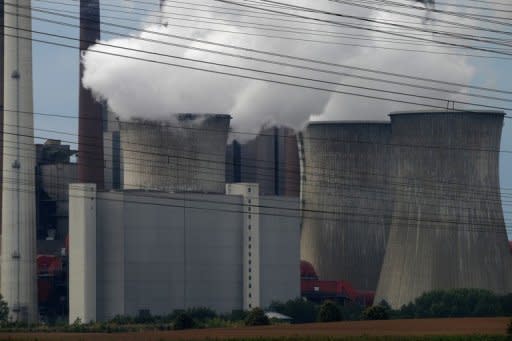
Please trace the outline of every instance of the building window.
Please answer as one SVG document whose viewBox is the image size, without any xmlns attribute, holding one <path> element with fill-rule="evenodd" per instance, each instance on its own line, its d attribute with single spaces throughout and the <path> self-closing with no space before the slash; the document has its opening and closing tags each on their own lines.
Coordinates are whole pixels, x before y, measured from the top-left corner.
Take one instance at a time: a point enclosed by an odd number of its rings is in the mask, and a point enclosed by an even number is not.
<svg viewBox="0 0 512 341">
<path fill-rule="evenodd" d="M 250 297 L 248 298 L 252 298 L 252 294 L 250 292 L 248 296 Z"/>
<path fill-rule="evenodd" d="M 251 199 L 248 199 L 248 203 L 251 204 Z"/>
<path fill-rule="evenodd" d="M 251 219 L 251 215 L 249 213 L 248 217 L 249 221 Z"/>
<path fill-rule="evenodd" d="M 248 262 L 250 266 L 252 262 L 252 261 L 250 259 Z"/>
<path fill-rule="evenodd" d="M 248 253 L 249 257 L 251 257 L 251 252 Z"/>
<path fill-rule="evenodd" d="M 248 245 L 249 249 L 251 249 L 251 244 Z"/>
<path fill-rule="evenodd" d="M 251 237 L 250 235 L 248 238 L 248 239 L 250 242 L 252 238 Z"/>
<path fill-rule="evenodd" d="M 251 225 L 248 225 L 248 229 L 251 230 Z"/>
<path fill-rule="evenodd" d="M 250 282 L 248 286 L 250 288 L 252 288 L 252 284 Z"/>
<path fill-rule="evenodd" d="M 249 186 L 248 191 L 248 193 L 251 193 L 251 188 Z"/>
<path fill-rule="evenodd" d="M 252 306 L 253 305 L 249 304 L 249 308 L 252 308 Z"/>
<path fill-rule="evenodd" d="M 252 279 L 251 275 L 250 277 L 249 275 L 249 281 L 253 280 Z"/>
<path fill-rule="evenodd" d="M 248 271 L 250 274 L 252 270 L 250 267 Z"/>
<path fill-rule="evenodd" d="M 250 206 L 249 205 L 248 210 L 250 212 L 252 210 Z"/>
</svg>

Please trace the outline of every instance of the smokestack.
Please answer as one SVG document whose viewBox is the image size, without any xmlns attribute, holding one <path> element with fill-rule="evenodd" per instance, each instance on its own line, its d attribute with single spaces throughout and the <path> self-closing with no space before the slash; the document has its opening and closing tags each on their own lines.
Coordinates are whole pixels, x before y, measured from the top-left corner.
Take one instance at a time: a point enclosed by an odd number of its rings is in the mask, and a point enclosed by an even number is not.
<svg viewBox="0 0 512 341">
<path fill-rule="evenodd" d="M 104 166 L 103 135 L 103 109 L 101 104 L 95 100 L 90 90 L 84 88 L 82 84 L 82 80 L 84 72 L 84 65 L 80 63 L 79 117 L 78 162 L 78 172 L 79 182 L 84 183 L 92 183 L 96 184 L 98 189 L 104 189 Z M 100 39 L 100 13 L 99 0 L 80 0 L 80 55 L 98 40 Z"/>
<path fill-rule="evenodd" d="M 3 99 L 4 91 L 4 0 L 0 0 L 0 189 L 3 182 L 3 139 L 4 103 L 4 97 Z M 1 243 L 2 227 L 1 223 L 2 219 L 2 197 L 0 194 L 0 254 L 1 252 Z"/>
<path fill-rule="evenodd" d="M 4 82 L 4 106 L 10 110 L 4 113 L 4 137 L 3 152 L 5 164 L 9 166 L 3 168 L 3 179 L 8 179 L 2 185 L 3 207 L 2 227 L 3 225 L 1 272 L 1 292 L 9 307 L 9 318 L 15 321 L 30 322 L 37 322 L 36 262 L 35 181 L 35 154 L 33 122 L 32 69 L 31 16 L 31 0 L 5 0 L 5 4 L 12 14 L 5 13 L 4 62 L 4 69 L 6 76 Z"/>
</svg>

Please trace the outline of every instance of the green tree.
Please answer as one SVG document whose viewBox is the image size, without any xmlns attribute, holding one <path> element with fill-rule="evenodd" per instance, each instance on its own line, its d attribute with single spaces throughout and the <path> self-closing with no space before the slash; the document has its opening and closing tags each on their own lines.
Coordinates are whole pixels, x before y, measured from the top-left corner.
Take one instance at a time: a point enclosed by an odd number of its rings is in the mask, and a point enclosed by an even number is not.
<svg viewBox="0 0 512 341">
<path fill-rule="evenodd" d="M 193 328 L 195 324 L 194 321 L 190 315 L 186 313 L 182 313 L 178 314 L 174 322 L 174 329 L 176 330 L 180 330 L 189 329 Z"/>
<path fill-rule="evenodd" d="M 342 318 L 341 313 L 338 307 L 334 302 L 330 301 L 325 301 L 320 308 L 318 315 L 318 321 L 321 322 L 328 322 L 341 321 Z"/>
<path fill-rule="evenodd" d="M 2 295 L 0 293 L 0 323 L 6 323 L 8 320 L 9 310 L 7 302 L 4 300 Z"/>
<path fill-rule="evenodd" d="M 389 313 L 388 308 L 387 310 L 385 306 L 379 305 L 375 305 L 364 310 L 363 313 L 363 319 L 368 320 L 385 320 L 389 319 Z"/>
<path fill-rule="evenodd" d="M 270 323 L 269 319 L 261 308 L 254 308 L 254 309 L 250 311 L 245 319 L 245 324 L 248 326 L 254 326 L 269 325 Z"/>
</svg>

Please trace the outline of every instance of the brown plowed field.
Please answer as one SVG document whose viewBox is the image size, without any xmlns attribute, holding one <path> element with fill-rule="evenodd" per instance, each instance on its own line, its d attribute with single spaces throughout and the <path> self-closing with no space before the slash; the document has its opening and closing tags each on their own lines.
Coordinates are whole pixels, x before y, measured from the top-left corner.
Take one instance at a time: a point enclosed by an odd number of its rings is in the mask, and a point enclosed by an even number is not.
<svg viewBox="0 0 512 341">
<path fill-rule="evenodd" d="M 435 335 L 471 335 L 475 334 L 494 335 L 504 335 L 510 318 L 452 318 L 450 319 L 424 319 L 380 321 L 362 321 L 292 325 L 280 325 L 260 327 L 223 328 L 180 331 L 161 331 L 137 333 L 102 334 L 76 334 L 54 333 L 50 334 L 38 333 L 10 333 L 0 334 L 0 339 L 45 340 L 120 340 L 124 341 L 141 340 L 182 340 L 247 338 L 270 337 L 291 337 L 298 336 L 303 337 L 326 336 L 335 337 L 369 335 L 374 336 L 412 336 Z"/>
</svg>

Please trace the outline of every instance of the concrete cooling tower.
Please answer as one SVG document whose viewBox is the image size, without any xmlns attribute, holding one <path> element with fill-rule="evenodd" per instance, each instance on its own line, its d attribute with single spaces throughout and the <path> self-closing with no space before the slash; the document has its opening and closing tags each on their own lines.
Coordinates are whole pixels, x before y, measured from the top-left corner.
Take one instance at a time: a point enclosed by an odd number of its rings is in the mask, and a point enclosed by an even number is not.
<svg viewBox="0 0 512 341">
<path fill-rule="evenodd" d="M 384 255 L 392 201 L 389 193 L 387 172 L 389 161 L 389 144 L 391 129 L 388 122 L 318 122 L 309 124 L 299 137 L 301 153 L 301 194 L 303 206 L 303 222 L 301 238 L 301 258 L 313 264 L 320 278 L 327 280 L 346 280 L 351 282 L 355 288 L 365 290 L 375 290 Z"/>
<path fill-rule="evenodd" d="M 394 309 L 407 304 L 425 292 L 437 289 L 464 288 L 479 288 L 501 293 L 512 292 L 511 272 L 512 258 L 508 246 L 499 188 L 499 151 L 504 112 L 404 112 L 391 114 L 393 155 L 394 160 L 391 170 L 392 187 L 395 198 L 388 244 L 376 295 L 375 302 L 386 300 Z"/>
<path fill-rule="evenodd" d="M 133 119 L 135 120 L 120 122 L 121 158 L 124 189 L 133 189 L 154 190 L 170 192 L 184 192 L 225 193 L 225 164 L 226 146 L 231 116 L 227 115 L 199 114 L 181 114 L 164 121 Z"/>
</svg>

